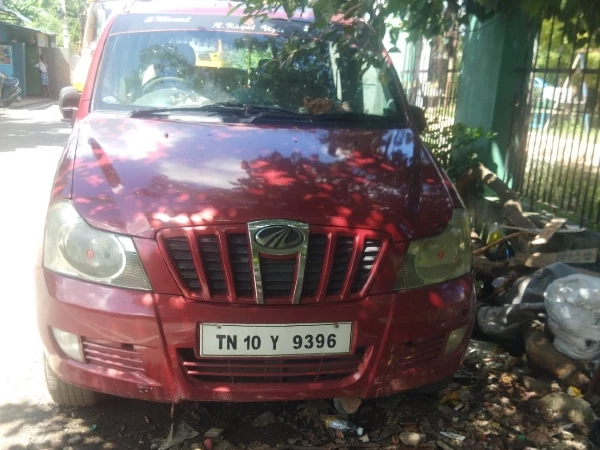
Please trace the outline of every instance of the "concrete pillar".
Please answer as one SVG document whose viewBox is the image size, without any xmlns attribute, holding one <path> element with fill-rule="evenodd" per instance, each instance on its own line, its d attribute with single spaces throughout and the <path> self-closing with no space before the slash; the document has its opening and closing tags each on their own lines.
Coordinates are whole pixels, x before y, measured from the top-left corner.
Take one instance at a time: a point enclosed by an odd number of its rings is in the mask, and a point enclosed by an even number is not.
<svg viewBox="0 0 600 450">
<path fill-rule="evenodd" d="M 512 178 L 507 171 L 507 158 L 519 148 L 518 137 L 512 124 L 514 117 L 521 117 L 518 110 L 526 105 L 528 71 L 531 66 L 535 34 L 538 28 L 532 20 L 519 11 L 508 14 L 498 14 L 483 23 L 472 16 L 465 38 L 457 101 L 456 120 L 472 127 L 482 127 L 487 131 L 497 132 L 497 137 L 489 142 L 489 152 L 479 155 L 487 166 L 501 177 L 510 182 Z"/>
</svg>

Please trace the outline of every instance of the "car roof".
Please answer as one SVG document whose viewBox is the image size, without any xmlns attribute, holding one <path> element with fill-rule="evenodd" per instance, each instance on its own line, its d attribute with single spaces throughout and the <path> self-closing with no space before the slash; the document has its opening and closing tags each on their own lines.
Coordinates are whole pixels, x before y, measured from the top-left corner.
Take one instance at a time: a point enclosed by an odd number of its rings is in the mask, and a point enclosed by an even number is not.
<svg viewBox="0 0 600 450">
<path fill-rule="evenodd" d="M 130 13 L 163 14 L 189 14 L 227 16 L 232 8 L 241 3 L 236 1 L 216 0 L 134 0 L 125 11 Z M 314 18 L 314 14 L 312 9 L 308 8 L 303 11 L 296 12 L 292 18 L 292 20 L 313 22 Z M 286 14 L 282 9 L 268 14 L 270 18 L 284 19 L 288 19 Z M 230 15 L 233 16 L 241 17 L 245 14 L 243 5 Z"/>
</svg>

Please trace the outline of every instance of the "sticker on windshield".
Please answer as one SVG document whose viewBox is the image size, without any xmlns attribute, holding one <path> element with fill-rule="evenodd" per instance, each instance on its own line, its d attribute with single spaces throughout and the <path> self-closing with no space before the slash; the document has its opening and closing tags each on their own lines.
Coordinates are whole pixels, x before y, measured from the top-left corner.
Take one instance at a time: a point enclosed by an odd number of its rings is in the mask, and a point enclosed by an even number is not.
<svg viewBox="0 0 600 450">
<path fill-rule="evenodd" d="M 260 27 L 263 32 L 265 32 L 273 34 L 283 34 L 284 32 L 284 30 L 276 28 L 270 25 L 261 25 L 261 27 Z"/>
<path fill-rule="evenodd" d="M 185 17 L 158 16 L 148 16 L 144 21 L 144 23 L 191 23 L 191 16 Z"/>
<path fill-rule="evenodd" d="M 246 24 L 241 24 L 233 22 L 215 22 L 212 28 L 218 30 L 225 30 L 248 31 L 256 31 L 257 29 L 256 24 L 249 22 L 244 23 Z M 261 31 L 265 33 L 276 34 L 283 34 L 284 30 L 280 28 L 277 28 L 267 24 L 264 24 L 259 27 Z"/>
<path fill-rule="evenodd" d="M 254 31 L 257 27 L 253 24 L 248 24 L 250 23 L 242 24 L 242 25 L 231 22 L 215 22 L 213 25 L 213 29 L 222 29 L 233 30 L 250 31 Z"/>
</svg>

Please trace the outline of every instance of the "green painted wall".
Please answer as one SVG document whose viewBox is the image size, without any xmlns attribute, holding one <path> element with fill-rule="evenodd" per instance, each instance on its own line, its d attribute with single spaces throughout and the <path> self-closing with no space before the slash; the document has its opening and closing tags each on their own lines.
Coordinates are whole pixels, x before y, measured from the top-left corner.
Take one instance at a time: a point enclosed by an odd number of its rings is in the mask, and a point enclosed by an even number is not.
<svg viewBox="0 0 600 450">
<path fill-rule="evenodd" d="M 472 127 L 479 127 L 496 132 L 498 136 L 489 143 L 489 152 L 481 156 L 485 164 L 502 178 L 510 181 L 511 177 L 506 171 L 507 156 L 518 148 L 511 124 L 514 117 L 518 117 L 518 108 L 525 104 L 527 92 L 523 69 L 530 67 L 536 27 L 533 22 L 518 11 L 510 15 L 497 15 L 485 22 L 481 22 L 472 17 L 465 38 L 457 102 L 456 121 L 464 123 Z"/>
</svg>

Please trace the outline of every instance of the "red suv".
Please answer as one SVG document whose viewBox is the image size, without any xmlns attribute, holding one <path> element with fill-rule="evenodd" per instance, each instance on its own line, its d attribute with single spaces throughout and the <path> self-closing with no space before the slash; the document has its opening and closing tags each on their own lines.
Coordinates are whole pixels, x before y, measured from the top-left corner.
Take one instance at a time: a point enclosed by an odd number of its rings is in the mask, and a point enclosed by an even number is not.
<svg viewBox="0 0 600 450">
<path fill-rule="evenodd" d="M 280 13 L 240 25 L 241 10 L 228 16 L 229 5 L 198 6 L 181 0 L 135 2 L 109 21 L 96 49 L 87 82 L 81 97 L 72 87 L 62 91 L 59 105 L 65 116 L 73 113 L 73 130 L 58 167 L 46 220 L 43 267 L 38 269 L 37 297 L 39 329 L 45 346 L 47 385 L 56 403 L 78 405 L 94 403 L 98 392 L 157 401 L 268 401 L 319 398 L 352 399 L 378 397 L 437 383 L 450 377 L 461 364 L 474 320 L 474 298 L 468 217 L 454 187 L 423 145 L 392 63 L 379 67 L 355 56 L 371 51 L 360 42 L 343 46 L 331 33 L 316 35 L 311 30 L 312 13 L 305 12 L 290 19 Z"/>
</svg>

